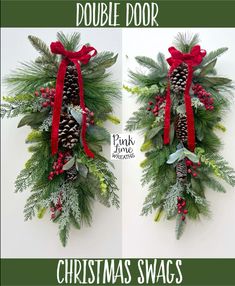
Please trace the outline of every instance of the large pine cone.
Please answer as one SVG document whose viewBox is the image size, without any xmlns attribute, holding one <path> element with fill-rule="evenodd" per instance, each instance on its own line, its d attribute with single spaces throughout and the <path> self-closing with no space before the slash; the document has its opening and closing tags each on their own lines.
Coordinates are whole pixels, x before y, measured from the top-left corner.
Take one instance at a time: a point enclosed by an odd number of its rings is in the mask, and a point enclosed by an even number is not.
<svg viewBox="0 0 235 286">
<path fill-rule="evenodd" d="M 173 71 L 170 77 L 171 85 L 172 88 L 175 93 L 183 93 L 185 89 L 186 85 L 186 81 L 188 76 L 188 69 L 186 64 L 183 63 L 180 65 L 175 69 Z"/>
<path fill-rule="evenodd" d="M 79 105 L 79 92 L 78 79 L 78 75 L 76 67 L 73 63 L 70 63 L 67 67 L 67 68 L 64 81 L 63 98 L 63 104 L 67 105 L 71 104 L 75 105 Z"/>
<path fill-rule="evenodd" d="M 175 124 L 175 126 L 176 136 L 178 140 L 184 143 L 187 143 L 188 134 L 187 129 L 187 120 L 186 116 L 179 116 L 176 121 Z"/>
<path fill-rule="evenodd" d="M 62 113 L 60 119 L 59 134 L 58 132 L 59 141 L 59 145 L 63 147 L 68 149 L 72 149 L 77 143 L 79 141 L 80 131 L 80 126 L 77 122 L 72 116 L 72 115 L 66 113 Z"/>
</svg>

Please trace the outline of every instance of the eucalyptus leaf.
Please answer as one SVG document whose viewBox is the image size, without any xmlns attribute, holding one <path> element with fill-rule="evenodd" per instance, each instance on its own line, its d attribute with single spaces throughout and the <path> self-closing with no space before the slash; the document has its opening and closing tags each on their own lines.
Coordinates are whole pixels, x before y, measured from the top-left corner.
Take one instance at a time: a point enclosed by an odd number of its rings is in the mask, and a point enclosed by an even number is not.
<svg viewBox="0 0 235 286">
<path fill-rule="evenodd" d="M 184 148 L 182 148 L 180 149 L 175 152 L 171 154 L 170 155 L 167 161 L 167 164 L 172 164 L 179 160 L 184 154 Z"/>
<path fill-rule="evenodd" d="M 195 163 L 198 163 L 199 161 L 199 160 L 198 156 L 187 149 L 186 148 L 182 148 L 178 150 L 170 155 L 167 161 L 168 164 L 172 164 L 178 161 L 180 161 L 187 157 L 190 160 Z"/>
<path fill-rule="evenodd" d="M 71 114 L 76 121 L 81 125 L 82 121 L 82 112 L 79 111 L 74 109 L 75 108 L 71 108 L 70 111 Z"/>
<path fill-rule="evenodd" d="M 88 173 L 88 169 L 84 164 L 78 163 L 76 161 L 76 168 L 79 173 L 82 177 L 86 178 Z"/>
<path fill-rule="evenodd" d="M 178 106 L 176 110 L 177 112 L 177 114 L 185 114 L 186 113 L 185 104 L 182 104 Z"/>
<path fill-rule="evenodd" d="M 75 162 L 75 158 L 74 157 L 72 158 L 64 165 L 63 166 L 63 170 L 68 170 L 72 168 Z"/>
</svg>

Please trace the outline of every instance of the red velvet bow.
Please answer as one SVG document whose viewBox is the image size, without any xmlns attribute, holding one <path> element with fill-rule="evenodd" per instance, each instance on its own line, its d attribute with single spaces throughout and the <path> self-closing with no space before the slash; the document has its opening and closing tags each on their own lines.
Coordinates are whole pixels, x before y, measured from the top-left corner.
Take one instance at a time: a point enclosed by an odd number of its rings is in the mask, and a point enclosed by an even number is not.
<svg viewBox="0 0 235 286">
<path fill-rule="evenodd" d="M 67 67 L 70 62 L 74 63 L 77 69 L 78 75 L 79 94 L 80 102 L 80 106 L 83 112 L 82 117 L 82 123 L 81 138 L 85 153 L 90 157 L 95 157 L 91 150 L 89 150 L 85 137 L 86 133 L 86 116 L 84 96 L 83 82 L 81 70 L 80 63 L 87 64 L 91 58 L 97 54 L 97 52 L 95 48 L 88 46 L 83 46 L 81 50 L 76 52 L 66 50 L 61 42 L 52 42 L 50 46 L 51 52 L 55 54 L 59 54 L 63 56 L 63 58 L 60 64 L 58 71 L 56 83 L 56 93 L 54 103 L 53 115 L 52 122 L 51 141 L 51 145 L 52 155 L 56 154 L 58 151 L 58 133 L 60 121 L 60 116 L 62 104 L 64 81 L 65 76 Z"/>
<path fill-rule="evenodd" d="M 195 135 L 194 120 L 194 116 L 192 107 L 191 102 L 191 98 L 189 92 L 192 81 L 193 75 L 193 68 L 201 63 L 203 58 L 206 54 L 206 51 L 201 49 L 198 44 L 191 49 L 190 53 L 186 53 L 184 54 L 173 47 L 170 47 L 169 50 L 171 57 L 167 59 L 167 61 L 171 67 L 168 74 L 169 79 L 166 97 L 165 115 L 164 130 L 164 144 L 169 144 L 170 140 L 170 124 L 171 106 L 170 83 L 170 76 L 174 69 L 178 67 L 179 65 L 183 63 L 187 64 L 188 70 L 188 75 L 184 92 L 184 97 L 186 113 L 187 118 L 188 138 L 187 142 L 189 150 L 194 151 L 195 147 Z"/>
</svg>

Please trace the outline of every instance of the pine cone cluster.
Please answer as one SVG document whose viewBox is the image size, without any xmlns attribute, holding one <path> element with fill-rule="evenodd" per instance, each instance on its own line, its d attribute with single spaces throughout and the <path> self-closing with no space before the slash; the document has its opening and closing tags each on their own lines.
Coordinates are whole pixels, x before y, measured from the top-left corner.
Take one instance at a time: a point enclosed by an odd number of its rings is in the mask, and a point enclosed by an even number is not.
<svg viewBox="0 0 235 286">
<path fill-rule="evenodd" d="M 70 63 L 67 67 L 67 68 L 64 81 L 63 98 L 63 103 L 66 105 L 72 104 L 75 105 L 79 105 L 79 92 L 78 79 L 78 75 L 76 67 L 73 63 Z"/>
<path fill-rule="evenodd" d="M 59 139 L 59 145 L 63 147 L 68 149 L 72 149 L 79 140 L 80 132 L 81 128 L 80 126 L 74 118 L 70 114 L 66 113 L 62 113 L 60 118 L 59 133 L 58 135 Z"/>
<path fill-rule="evenodd" d="M 183 116 L 179 116 L 176 121 L 175 124 L 175 128 L 176 136 L 178 140 L 184 143 L 187 143 L 188 134 L 187 129 L 187 119 L 185 115 Z"/>
<path fill-rule="evenodd" d="M 173 71 L 170 77 L 171 85 L 172 88 L 175 93 L 183 93 L 185 89 L 186 85 L 186 81 L 188 76 L 188 69 L 186 64 L 183 63 L 180 65 L 175 69 Z"/>
</svg>

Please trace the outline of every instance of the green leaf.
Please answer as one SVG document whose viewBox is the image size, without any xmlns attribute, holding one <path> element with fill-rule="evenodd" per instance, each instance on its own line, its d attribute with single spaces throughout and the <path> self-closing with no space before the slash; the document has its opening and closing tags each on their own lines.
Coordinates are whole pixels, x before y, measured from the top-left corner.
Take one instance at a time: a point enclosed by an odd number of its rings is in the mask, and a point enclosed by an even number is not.
<svg viewBox="0 0 235 286">
<path fill-rule="evenodd" d="M 199 159 L 196 154 L 195 154 L 191 152 L 185 148 L 184 149 L 184 153 L 185 157 L 186 157 L 190 160 L 195 163 L 198 163 L 199 161 Z"/>
<path fill-rule="evenodd" d="M 135 58 L 138 63 L 143 66 L 149 69 L 159 69 L 159 65 L 151 58 L 143 56 L 138 56 Z"/>
<path fill-rule="evenodd" d="M 46 208 L 40 208 L 37 215 L 39 219 L 42 219 L 44 216 L 46 212 Z"/>
<path fill-rule="evenodd" d="M 171 145 L 174 139 L 175 131 L 175 129 L 174 122 L 173 122 L 170 127 L 170 143 Z"/>
<path fill-rule="evenodd" d="M 78 162 L 76 162 L 76 168 L 79 173 L 82 177 L 86 178 L 88 173 L 88 169 L 85 165 Z"/>
<path fill-rule="evenodd" d="M 200 73 L 199 76 L 199 77 L 203 77 L 204 76 L 212 71 L 213 71 L 214 68 L 216 64 L 217 60 L 218 59 L 216 59 L 212 61 L 202 68 Z"/>
<path fill-rule="evenodd" d="M 116 124 L 120 124 L 120 119 L 115 116 L 111 114 L 107 114 L 107 119 L 112 122 L 112 123 L 118 125 Z"/>
<path fill-rule="evenodd" d="M 153 128 L 147 131 L 145 137 L 146 141 L 151 139 L 155 137 L 163 128 L 163 126 L 159 126 L 154 128 Z"/>
<path fill-rule="evenodd" d="M 64 165 L 63 166 L 63 170 L 68 170 L 72 168 L 75 162 L 75 158 L 74 157 L 72 158 Z"/>
<path fill-rule="evenodd" d="M 32 128 L 37 127 L 42 124 L 43 120 L 44 120 L 48 113 L 47 111 L 43 112 L 38 112 L 25 115 L 20 121 L 17 127 L 19 128 L 23 126 L 28 125 L 32 127 Z"/>
<path fill-rule="evenodd" d="M 227 78 L 221 77 L 204 77 L 202 80 L 202 82 L 205 87 L 209 87 L 225 85 L 231 82 L 231 80 Z"/>
</svg>

